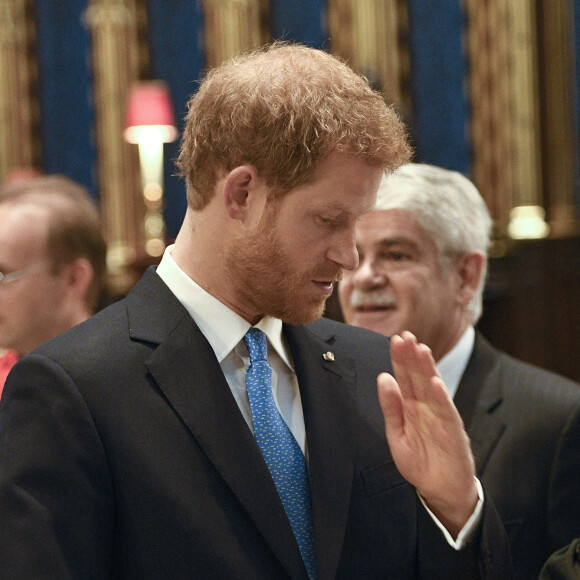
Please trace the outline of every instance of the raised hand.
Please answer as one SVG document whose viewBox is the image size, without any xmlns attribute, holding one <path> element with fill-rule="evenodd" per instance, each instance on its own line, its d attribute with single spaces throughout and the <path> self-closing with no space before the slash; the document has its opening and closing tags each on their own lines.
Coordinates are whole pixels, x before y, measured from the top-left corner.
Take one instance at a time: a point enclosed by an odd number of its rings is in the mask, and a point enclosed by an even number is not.
<svg viewBox="0 0 580 580">
<path fill-rule="evenodd" d="M 379 400 L 385 419 L 387 439 L 395 462 L 402 475 L 414 486 L 438 519 L 455 538 L 473 512 L 477 501 L 477 490 L 475 482 L 475 468 L 469 440 L 460 417 L 437 370 L 430 350 L 426 345 L 418 343 L 413 334 L 406 331 L 399 336 L 393 336 L 391 340 L 391 357 L 396 378 L 384 372 L 377 379 Z"/>
</svg>

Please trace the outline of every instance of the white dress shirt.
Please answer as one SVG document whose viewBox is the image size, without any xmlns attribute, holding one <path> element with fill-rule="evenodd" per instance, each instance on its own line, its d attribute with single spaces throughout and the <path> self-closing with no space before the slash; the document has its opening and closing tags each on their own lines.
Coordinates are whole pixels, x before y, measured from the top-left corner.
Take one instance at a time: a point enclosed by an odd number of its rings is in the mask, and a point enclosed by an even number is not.
<svg viewBox="0 0 580 580">
<path fill-rule="evenodd" d="M 252 418 L 245 383 L 246 368 L 249 364 L 249 353 L 242 338 L 252 325 L 206 291 L 181 270 L 172 257 L 171 252 L 173 245 L 166 249 L 156 272 L 186 309 L 209 342 L 223 371 L 228 384 L 245 420 L 252 430 Z M 282 321 L 266 315 L 255 326 L 264 332 L 268 339 L 268 361 L 272 369 L 272 387 L 275 401 L 280 412 L 307 458 L 306 436 L 301 399 L 296 376 L 290 354 L 282 335 Z M 455 540 L 427 507 L 420 496 L 421 501 L 450 544 L 456 549 L 461 549 L 473 534 L 481 518 L 483 499 L 483 492 L 480 483 L 476 480 L 478 488 L 479 501 L 473 514 Z"/>
<path fill-rule="evenodd" d="M 156 271 L 172 292 L 184 306 L 207 339 L 215 353 L 230 388 L 243 416 L 249 426 L 253 430 L 251 411 L 245 383 L 246 370 L 249 365 L 249 353 L 243 340 L 244 336 L 252 325 L 206 291 L 182 271 L 172 258 L 169 245 Z M 291 356 L 282 336 L 282 321 L 266 315 L 256 326 L 265 333 L 268 339 L 268 361 L 272 371 L 272 388 L 275 403 L 306 457 L 306 437 L 301 398 Z"/>
<path fill-rule="evenodd" d="M 475 332 L 473 326 L 469 326 L 456 344 L 437 364 L 437 368 L 447 388 L 449 394 L 452 399 L 455 397 L 459 384 L 472 353 L 475 339 Z"/>
</svg>

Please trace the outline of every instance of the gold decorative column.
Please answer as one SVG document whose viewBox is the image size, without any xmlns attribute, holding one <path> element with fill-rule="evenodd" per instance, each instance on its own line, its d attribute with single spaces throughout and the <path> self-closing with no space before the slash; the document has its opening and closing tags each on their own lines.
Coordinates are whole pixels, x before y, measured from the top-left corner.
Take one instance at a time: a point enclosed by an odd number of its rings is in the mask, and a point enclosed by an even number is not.
<svg viewBox="0 0 580 580">
<path fill-rule="evenodd" d="M 580 230 L 574 205 L 574 191 L 577 178 L 579 152 L 575 134 L 576 125 L 574 95 L 574 9 L 572 0 L 553 0 L 539 4 L 538 24 L 541 28 L 540 68 L 542 79 L 541 88 L 543 135 L 543 147 L 545 199 L 552 236 L 563 236 L 577 234 Z"/>
<path fill-rule="evenodd" d="M 211 68 L 243 51 L 260 46 L 268 42 L 269 34 L 267 27 L 268 2 L 264 0 L 203 0 L 203 5 L 205 17 L 205 43 L 208 67 Z"/>
<path fill-rule="evenodd" d="M 400 0 L 328 0 L 328 22 L 332 52 L 347 61 L 352 68 L 367 77 L 375 87 L 381 90 L 389 103 L 394 103 L 405 111 L 410 110 L 410 96 L 408 87 L 409 69 L 409 60 L 408 47 L 400 40 L 406 36 L 408 25 L 406 3 Z"/>
<path fill-rule="evenodd" d="M 516 206 L 542 206 L 542 180 L 540 138 L 537 39 L 535 2 L 531 0 L 465 0 L 468 23 L 467 37 L 470 61 L 469 85 L 471 97 L 471 135 L 473 151 L 473 178 L 485 199 L 496 222 L 500 236 L 506 231 L 509 224 L 510 212 Z"/>
<path fill-rule="evenodd" d="M 139 16 L 135 0 L 91 0 L 84 16 L 91 33 L 95 112 L 95 133 L 97 145 L 98 169 L 98 179 L 102 212 L 109 247 L 108 264 L 114 282 L 120 292 L 131 285 L 132 280 L 127 279 L 127 266 L 144 255 L 141 231 L 144 209 L 140 196 L 139 168 L 137 153 L 123 138 L 126 101 L 130 85 L 139 78 L 140 67 L 138 42 Z"/>
<path fill-rule="evenodd" d="M 37 72 L 36 63 L 30 55 L 34 54 L 32 47 L 34 40 L 34 31 L 30 14 L 32 7 L 32 0 L 0 0 L 0 182 L 12 168 L 39 166 L 39 157 L 40 145 L 34 137 L 38 113 L 32 97 L 33 87 L 36 83 Z"/>
</svg>

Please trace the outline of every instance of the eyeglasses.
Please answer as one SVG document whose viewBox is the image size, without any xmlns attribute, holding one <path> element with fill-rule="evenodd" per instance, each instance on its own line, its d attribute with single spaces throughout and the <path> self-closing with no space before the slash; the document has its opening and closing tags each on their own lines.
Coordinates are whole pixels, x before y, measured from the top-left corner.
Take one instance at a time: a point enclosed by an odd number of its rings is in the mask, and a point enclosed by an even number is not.
<svg viewBox="0 0 580 580">
<path fill-rule="evenodd" d="M 41 271 L 48 266 L 48 262 L 40 262 L 29 266 L 6 274 L 0 271 L 0 287 L 5 286 L 15 281 L 26 277 L 37 272 Z"/>
</svg>

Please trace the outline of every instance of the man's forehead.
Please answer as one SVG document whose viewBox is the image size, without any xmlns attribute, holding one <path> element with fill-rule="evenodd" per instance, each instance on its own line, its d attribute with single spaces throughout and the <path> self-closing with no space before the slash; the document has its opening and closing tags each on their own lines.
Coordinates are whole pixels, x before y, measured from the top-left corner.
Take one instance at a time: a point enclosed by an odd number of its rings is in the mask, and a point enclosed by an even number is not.
<svg viewBox="0 0 580 580">
<path fill-rule="evenodd" d="M 423 243 L 428 243 L 432 242 L 431 236 L 424 230 L 416 219 L 409 212 L 396 210 L 373 210 L 361 218 L 357 227 L 357 241 L 365 240 L 383 247 L 395 245 L 404 245 L 416 247 Z"/>
<path fill-rule="evenodd" d="M 361 228 L 364 229 L 372 228 L 387 231 L 393 229 L 399 229 L 403 231 L 416 230 L 422 230 L 421 224 L 411 211 L 402 208 L 382 209 L 377 209 L 374 207 L 361 218 L 362 223 Z"/>
<path fill-rule="evenodd" d="M 20 204 L 14 205 L 6 203 L 7 204 L 0 204 L 0 237 L 12 239 L 33 240 L 37 243 L 41 237 L 45 237 L 48 231 L 49 217 L 49 213 L 46 208 L 41 207 L 37 207 L 31 204 Z"/>
<path fill-rule="evenodd" d="M 4 209 L 8 213 L 15 218 L 32 219 L 30 218 L 37 219 L 48 215 L 48 211 L 45 207 L 37 205 L 31 200 L 29 201 L 9 200 L 4 203 L 0 204 L 0 209 Z"/>
</svg>

